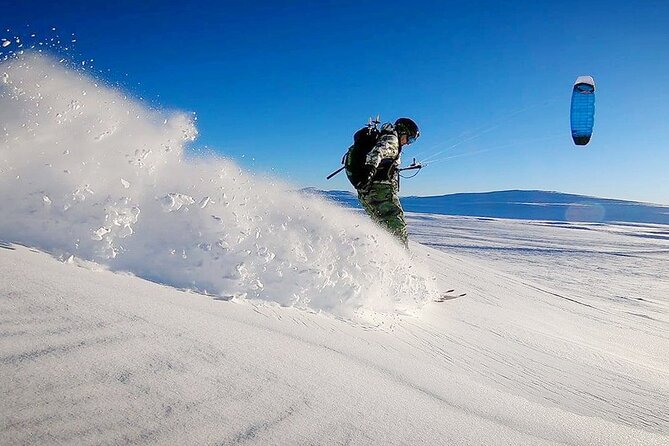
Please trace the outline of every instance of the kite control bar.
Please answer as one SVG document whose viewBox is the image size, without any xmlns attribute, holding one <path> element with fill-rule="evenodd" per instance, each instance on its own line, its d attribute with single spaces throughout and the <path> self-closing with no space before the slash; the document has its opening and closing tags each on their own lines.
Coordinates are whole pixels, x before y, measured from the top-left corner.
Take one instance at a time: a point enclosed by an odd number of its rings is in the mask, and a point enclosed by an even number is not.
<svg viewBox="0 0 669 446">
<path fill-rule="evenodd" d="M 412 170 L 418 169 L 419 171 L 423 166 L 420 162 L 416 162 L 416 160 L 414 157 L 412 164 L 411 164 L 408 166 L 403 168 L 399 168 L 398 170 L 399 172 L 403 171 Z"/>
<path fill-rule="evenodd" d="M 417 162 L 415 158 L 414 158 L 412 163 L 408 166 L 403 168 L 399 168 L 397 171 L 399 172 L 411 170 L 419 170 L 424 167 L 421 163 Z M 340 172 L 346 167 L 342 165 L 342 167 L 332 173 L 326 177 L 326 179 L 330 179 Z"/>
<path fill-rule="evenodd" d="M 412 162 L 409 166 L 402 168 L 397 169 L 398 175 L 398 190 L 399 188 L 399 180 L 400 178 L 404 178 L 406 179 L 415 177 L 423 166 L 422 163 L 416 162 L 416 161 L 415 157 Z M 412 176 L 406 177 L 402 176 L 400 172 L 407 171 L 409 170 L 416 170 L 416 174 L 415 172 Z"/>
</svg>

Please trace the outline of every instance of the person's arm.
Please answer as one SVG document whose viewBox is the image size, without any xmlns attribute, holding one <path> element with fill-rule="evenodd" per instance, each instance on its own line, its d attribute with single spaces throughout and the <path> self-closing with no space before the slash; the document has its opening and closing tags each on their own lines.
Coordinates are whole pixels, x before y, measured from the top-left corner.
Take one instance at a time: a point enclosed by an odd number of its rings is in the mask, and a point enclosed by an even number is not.
<svg viewBox="0 0 669 446">
<path fill-rule="evenodd" d="M 400 149 L 398 137 L 393 133 L 388 133 L 386 134 L 382 134 L 374 147 L 367 155 L 365 165 L 371 167 L 374 173 L 384 159 L 389 159 L 393 160 L 397 158 Z"/>
<path fill-rule="evenodd" d="M 393 133 L 387 133 L 381 135 L 373 149 L 368 153 L 366 158 L 365 169 L 367 173 L 366 178 L 359 183 L 356 187 L 358 189 L 366 189 L 371 183 L 372 178 L 376 175 L 379 165 L 385 160 L 393 160 L 397 159 L 400 150 L 398 137 Z"/>
</svg>

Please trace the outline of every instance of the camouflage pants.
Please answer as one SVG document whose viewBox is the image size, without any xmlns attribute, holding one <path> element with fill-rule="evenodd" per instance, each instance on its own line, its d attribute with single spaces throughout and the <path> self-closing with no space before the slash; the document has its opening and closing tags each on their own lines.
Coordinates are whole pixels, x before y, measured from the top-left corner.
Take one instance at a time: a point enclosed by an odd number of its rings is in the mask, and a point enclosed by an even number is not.
<svg viewBox="0 0 669 446">
<path fill-rule="evenodd" d="M 365 190 L 358 190 L 358 198 L 363 207 L 372 220 L 386 228 L 388 231 L 399 239 L 405 247 L 408 247 L 408 236 L 406 223 L 404 217 L 404 213 L 399 198 L 396 184 L 384 182 L 373 182 L 369 188 Z"/>
</svg>

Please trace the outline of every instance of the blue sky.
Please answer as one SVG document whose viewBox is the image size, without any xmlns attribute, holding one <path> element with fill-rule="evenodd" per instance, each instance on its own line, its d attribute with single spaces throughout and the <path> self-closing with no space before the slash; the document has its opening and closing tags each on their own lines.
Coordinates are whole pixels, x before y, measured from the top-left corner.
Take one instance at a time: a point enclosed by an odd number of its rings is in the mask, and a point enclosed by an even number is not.
<svg viewBox="0 0 669 446">
<path fill-rule="evenodd" d="M 66 53 L 76 60 L 92 59 L 98 75 L 156 107 L 196 112 L 200 137 L 194 147 L 207 146 L 253 170 L 272 173 L 299 186 L 313 186 L 326 189 L 351 189 L 343 174 L 327 182 L 325 176 L 337 168 L 354 131 L 373 114 L 390 121 L 402 115 L 414 118 L 422 128 L 422 138 L 404 151 L 404 161 L 434 159 L 418 176 L 402 182 L 402 195 L 428 195 L 508 189 L 540 189 L 669 204 L 669 58 L 669 1 L 616 2 L 494 1 L 227 1 L 190 3 L 161 1 L 133 2 L 1 2 L 0 31 L 8 35 L 75 36 L 77 42 Z M 569 105 L 572 82 L 581 74 L 593 75 L 597 83 L 597 110 L 593 140 L 585 149 L 572 145 L 569 129 Z"/>
</svg>

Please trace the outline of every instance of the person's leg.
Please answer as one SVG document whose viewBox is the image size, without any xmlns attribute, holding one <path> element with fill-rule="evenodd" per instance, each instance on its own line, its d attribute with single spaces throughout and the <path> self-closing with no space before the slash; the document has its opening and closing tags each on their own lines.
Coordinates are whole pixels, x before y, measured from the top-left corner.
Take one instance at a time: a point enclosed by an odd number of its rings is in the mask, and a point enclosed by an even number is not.
<svg viewBox="0 0 669 446">
<path fill-rule="evenodd" d="M 367 192 L 359 192 L 359 199 L 363 207 L 373 220 L 385 227 L 394 235 L 406 246 L 408 246 L 408 236 L 406 223 L 403 211 L 396 188 L 392 184 L 386 183 L 373 183 Z"/>
</svg>

